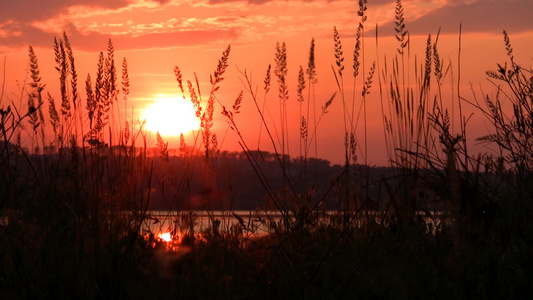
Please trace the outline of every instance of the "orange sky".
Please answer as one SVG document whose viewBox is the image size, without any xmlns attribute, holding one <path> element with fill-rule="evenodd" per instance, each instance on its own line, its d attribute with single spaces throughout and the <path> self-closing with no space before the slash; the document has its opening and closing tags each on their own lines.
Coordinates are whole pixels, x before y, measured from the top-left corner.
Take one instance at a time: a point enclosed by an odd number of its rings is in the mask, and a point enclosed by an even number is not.
<svg viewBox="0 0 533 300">
<path fill-rule="evenodd" d="M 52 49 L 54 36 L 59 37 L 66 31 L 73 47 L 79 77 L 84 81 L 88 72 L 94 77 L 99 51 L 106 51 L 108 38 L 112 38 L 118 69 L 123 57 L 127 58 L 131 85 L 129 99 L 139 117 L 147 105 L 161 94 L 181 96 L 173 72 L 174 65 L 179 66 L 185 79 L 194 80 L 194 71 L 198 75 L 204 97 L 209 93 L 209 75 L 214 72 L 218 59 L 229 43 L 232 47 L 228 69 L 216 98 L 229 108 L 243 87 L 238 69 L 247 71 L 261 90 L 267 66 L 274 63 L 275 42 L 286 42 L 288 53 L 288 83 L 290 91 L 288 107 L 291 142 L 291 155 L 298 155 L 299 105 L 296 99 L 296 82 L 299 66 L 307 67 L 310 42 L 315 37 L 318 80 L 316 87 L 317 110 L 337 90 L 331 66 L 335 63 L 332 33 L 335 25 L 342 37 L 347 75 L 351 73 L 351 57 L 355 41 L 354 34 L 359 20 L 357 1 L 321 1 L 217 0 L 207 1 L 141 0 L 63 0 L 47 1 L 19 0 L 0 2 L 0 55 L 6 60 L 4 92 L 0 106 L 21 102 L 19 88 L 27 76 L 28 46 L 32 44 L 38 57 L 40 70 L 47 91 L 59 99 L 58 79 Z M 532 0 L 404 0 L 405 21 L 411 36 L 411 51 L 423 57 L 427 34 L 435 36 L 440 27 L 439 49 L 441 58 L 452 61 L 454 76 L 457 74 L 458 31 L 460 22 L 463 28 L 461 62 L 462 96 L 471 97 L 470 82 L 491 94 L 484 72 L 505 61 L 505 49 L 502 36 L 503 28 L 509 33 L 517 60 L 527 67 L 533 65 L 533 23 L 530 17 L 533 7 Z M 385 54 L 390 59 L 398 46 L 394 36 L 394 0 L 368 0 L 365 48 L 365 73 L 360 76 L 356 90 L 360 94 L 362 78 L 366 77 L 371 63 L 377 59 L 383 66 Z M 341 99 L 337 97 L 321 121 L 317 133 L 319 143 L 318 156 L 342 164 L 344 149 Z M 368 97 L 368 163 L 375 165 L 386 165 L 386 159 L 377 78 Z M 257 145 L 259 119 L 249 95 L 245 93 L 241 112 L 236 121 L 250 145 Z M 234 133 L 228 132 L 224 118 L 220 114 L 220 107 L 216 107 L 215 129 L 224 150 L 239 150 Z M 273 76 L 273 87 L 267 99 L 269 110 L 266 118 L 274 123 L 279 122 L 277 87 Z M 475 110 L 470 126 L 470 136 L 482 136 L 488 125 Z M 379 58 L 376 57 L 374 30 L 376 23 L 379 27 Z M 263 150 L 272 150 L 266 139 L 260 142 Z M 361 124 L 358 131 L 359 144 L 363 146 Z M 350 90 L 352 80 L 346 77 L 345 87 Z M 149 142 L 155 146 L 155 137 Z M 454 90 L 449 85 L 444 89 Z"/>
</svg>

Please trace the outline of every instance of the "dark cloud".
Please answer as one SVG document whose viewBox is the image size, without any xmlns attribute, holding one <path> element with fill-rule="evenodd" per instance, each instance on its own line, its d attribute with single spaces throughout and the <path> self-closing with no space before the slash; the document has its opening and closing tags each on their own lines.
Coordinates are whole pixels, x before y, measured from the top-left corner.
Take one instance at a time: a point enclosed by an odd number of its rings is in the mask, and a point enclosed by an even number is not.
<svg viewBox="0 0 533 300">
<path fill-rule="evenodd" d="M 238 34 L 234 29 L 180 31 L 163 33 L 151 33 L 132 37 L 128 35 L 118 35 L 114 36 L 93 31 L 85 33 L 81 33 L 70 23 L 65 30 L 73 47 L 79 49 L 86 51 L 106 51 L 108 39 L 111 39 L 117 50 L 143 49 L 203 45 L 211 42 L 224 41 L 230 42 L 237 38 Z M 31 45 L 35 47 L 52 47 L 53 43 L 55 37 L 61 38 L 63 36 L 58 36 L 28 25 L 12 25 L 17 26 L 15 29 L 21 31 L 21 35 L 5 37 L 0 37 L 0 44 L 21 47 Z"/>
<path fill-rule="evenodd" d="M 228 3 L 237 2 L 246 2 L 250 4 L 259 5 L 272 1 L 273 0 L 209 0 L 209 4 L 215 5 L 218 4 Z"/>
<path fill-rule="evenodd" d="M 250 4 L 259 5 L 269 2 L 274 1 L 272 0 L 209 0 L 209 4 L 213 4 L 213 5 L 225 3 L 242 2 L 246 2 Z M 395 0 L 370 0 L 370 6 L 367 3 L 367 7 L 372 7 L 372 6 L 376 5 L 380 5 L 393 3 L 397 1 Z M 306 2 L 314 2 L 318 0 L 316 0 L 303 0 Z M 353 7 L 358 8 L 357 3 L 355 3 Z M 326 0 L 329 2 L 335 2 L 335 0 Z"/>
<path fill-rule="evenodd" d="M 11 23 L 13 24 L 8 24 L 1 29 L 11 33 L 18 33 L 16 34 L 11 34 L 4 37 L 0 36 L 0 43 L 1 45 L 18 47 L 30 45 L 35 46 L 48 46 L 52 45 L 53 39 L 53 35 L 50 34 L 30 25 L 18 23 Z"/>
<path fill-rule="evenodd" d="M 272 0 L 209 0 L 209 4 L 220 4 L 224 3 L 241 2 L 246 2 L 250 4 L 254 4 L 259 5 L 269 2 L 274 1 Z M 370 8 L 377 5 L 382 5 L 387 4 L 394 3 L 397 1 L 395 0 L 370 0 L 368 4 L 367 2 L 367 7 Z M 306 2 L 314 2 L 319 0 L 303 0 Z M 357 2 L 353 4 L 355 8 L 359 8 Z M 327 2 L 334 2 L 337 0 L 327 0 Z"/>
<path fill-rule="evenodd" d="M 4 22 L 8 20 L 12 20 L 23 23 L 29 23 L 35 21 L 40 21 L 49 19 L 65 11 L 69 7 L 79 5 L 84 5 L 90 7 L 115 9 L 127 6 L 130 1 L 126 0 L 49 0 L 45 1 L 25 0 L 8 0 L 6 1 L 2 1 L 0 12 L 0 23 Z M 158 1 L 159 2 L 163 2 L 166 0 Z"/>
<path fill-rule="evenodd" d="M 463 32 L 485 32 L 500 33 L 504 29 L 514 33 L 533 30 L 533 22 L 530 15 L 533 11 L 533 1 L 529 0 L 500 0 L 496 1 L 482 0 L 477 2 L 468 4 L 461 1 L 453 1 L 453 4 L 434 11 L 415 20 L 410 20 L 406 19 L 406 26 L 411 34 L 435 34 L 441 27 L 441 33 L 458 33 L 460 23 L 462 23 L 462 28 Z M 392 22 L 380 28 L 380 35 L 394 35 L 394 24 Z"/>
<path fill-rule="evenodd" d="M 385 5 L 393 3 L 396 3 L 396 0 L 369 0 L 367 3 L 367 9 L 371 11 L 372 7 L 378 6 Z M 359 7 L 357 3 L 356 3 L 353 5 L 357 8 Z M 406 3 L 406 1 L 405 0 L 401 3 Z M 368 11 L 367 12 L 368 14 Z"/>
<path fill-rule="evenodd" d="M 159 5 L 164 5 L 170 2 L 170 0 L 152 0 L 152 2 L 155 2 L 161 4 Z"/>
</svg>

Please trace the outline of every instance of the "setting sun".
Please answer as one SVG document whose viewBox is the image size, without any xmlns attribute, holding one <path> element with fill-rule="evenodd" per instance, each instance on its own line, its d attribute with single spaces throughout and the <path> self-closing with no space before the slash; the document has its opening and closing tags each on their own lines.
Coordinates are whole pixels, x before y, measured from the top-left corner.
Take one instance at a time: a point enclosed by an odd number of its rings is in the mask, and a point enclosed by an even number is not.
<svg viewBox="0 0 533 300">
<path fill-rule="evenodd" d="M 176 97 L 159 96 L 153 103 L 145 109 L 142 117 L 146 122 L 146 128 L 153 132 L 157 132 L 164 136 L 176 136 L 189 131 L 194 130 L 199 128 L 200 122 L 196 117 L 192 103 L 188 102 L 184 99 Z"/>
</svg>

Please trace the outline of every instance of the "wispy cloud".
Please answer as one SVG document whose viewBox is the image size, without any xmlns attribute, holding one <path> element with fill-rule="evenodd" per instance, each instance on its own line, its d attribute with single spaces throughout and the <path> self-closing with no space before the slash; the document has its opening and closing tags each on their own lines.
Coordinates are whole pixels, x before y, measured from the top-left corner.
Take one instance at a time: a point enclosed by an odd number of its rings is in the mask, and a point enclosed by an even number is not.
<svg viewBox="0 0 533 300">
<path fill-rule="evenodd" d="M 110 38 L 116 43 L 127 49 L 141 49 L 157 47 L 173 47 L 177 45 L 202 45 L 223 40 L 229 43 L 248 43 L 269 39 L 286 40 L 305 34 L 317 37 L 329 36 L 333 27 L 338 26 L 340 31 L 352 34 L 356 29 L 358 1 L 345 0 L 333 1 L 321 0 L 307 1 L 249 0 L 207 0 L 203 1 L 179 0 L 59 0 L 36 3 L 32 0 L 19 0 L 3 3 L 0 12 L 0 43 L 4 46 L 20 47 L 30 44 L 36 46 L 50 46 L 54 36 L 60 36 L 64 30 L 72 37 L 75 47 L 90 51 Z M 499 32 L 503 29 L 515 32 L 533 30 L 529 15 L 533 8 L 533 0 L 413 0 L 403 1 L 408 29 L 412 34 L 434 33 L 441 26 L 443 32 L 457 32 L 458 23 L 463 22 L 463 30 L 475 32 Z M 393 25 L 395 0 L 375 0 L 368 3 L 368 25 L 380 24 L 380 35 L 394 35 Z"/>
<path fill-rule="evenodd" d="M 109 38 L 126 49 L 143 49 L 157 47 L 167 47 L 202 44 L 222 39 L 233 40 L 237 35 L 237 28 L 244 23 L 238 23 L 238 17 L 219 16 L 200 11 L 200 8 L 186 3 L 171 4 L 169 0 L 148 1 L 142 0 L 132 3 L 123 0 L 107 1 L 55 1 L 44 10 L 37 9 L 25 9 L 29 7 L 36 7 L 27 0 L 13 1 L 0 13 L 0 42 L 5 46 L 11 46 L 18 47 L 30 44 L 36 46 L 50 46 L 54 36 L 61 35 L 65 30 L 73 41 L 75 47 L 90 51 L 99 46 L 104 45 Z M 166 9 L 161 9 L 162 5 L 167 5 Z"/>
<path fill-rule="evenodd" d="M 32 10 L 28 12 L 17 14 L 23 7 L 30 6 L 29 0 L 25 0 L 11 6 L 6 10 L 11 12 L 9 19 L 6 12 L 0 16 L 0 41 L 3 45 L 19 47 L 28 45 L 41 46 L 51 45 L 54 36 L 61 35 L 65 30 L 74 42 L 78 38 L 84 41 L 72 43 L 75 47 L 90 51 L 100 42 L 111 38 L 129 48 L 142 49 L 156 47 L 168 47 L 176 45 L 176 39 L 182 45 L 199 45 L 224 39 L 228 42 L 244 43 L 251 42 L 274 36 L 284 39 L 311 30 L 318 30 L 325 22 L 317 22 L 317 18 L 308 18 L 318 11 L 324 12 L 330 5 L 327 1 L 305 2 L 274 2 L 258 6 L 259 3 L 237 2 L 212 4 L 208 2 L 186 1 L 157 1 L 139 0 L 135 2 L 118 1 L 75 1 L 69 6 L 66 1 L 56 1 L 44 11 Z M 329 19 L 328 15 L 321 14 L 321 20 Z M 331 8 L 338 12 L 338 5 Z"/>
</svg>

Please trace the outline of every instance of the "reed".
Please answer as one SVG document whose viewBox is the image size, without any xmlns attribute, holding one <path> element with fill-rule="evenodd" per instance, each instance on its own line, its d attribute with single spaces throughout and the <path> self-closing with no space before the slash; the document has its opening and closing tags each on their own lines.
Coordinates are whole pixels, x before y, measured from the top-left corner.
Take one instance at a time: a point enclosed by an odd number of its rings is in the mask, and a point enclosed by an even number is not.
<svg viewBox="0 0 533 300">
<path fill-rule="evenodd" d="M 280 105 L 280 135 L 281 139 L 279 142 L 281 146 L 281 152 L 283 163 L 284 165 L 288 163 L 284 155 L 290 153 L 288 131 L 288 124 L 286 107 L 288 99 L 289 99 L 288 88 L 286 81 L 287 71 L 288 73 L 287 64 L 287 52 L 285 43 L 280 44 L 278 42 L 276 45 L 275 62 L 275 67 L 274 74 L 276 75 L 278 83 L 278 97 Z"/>
</svg>

